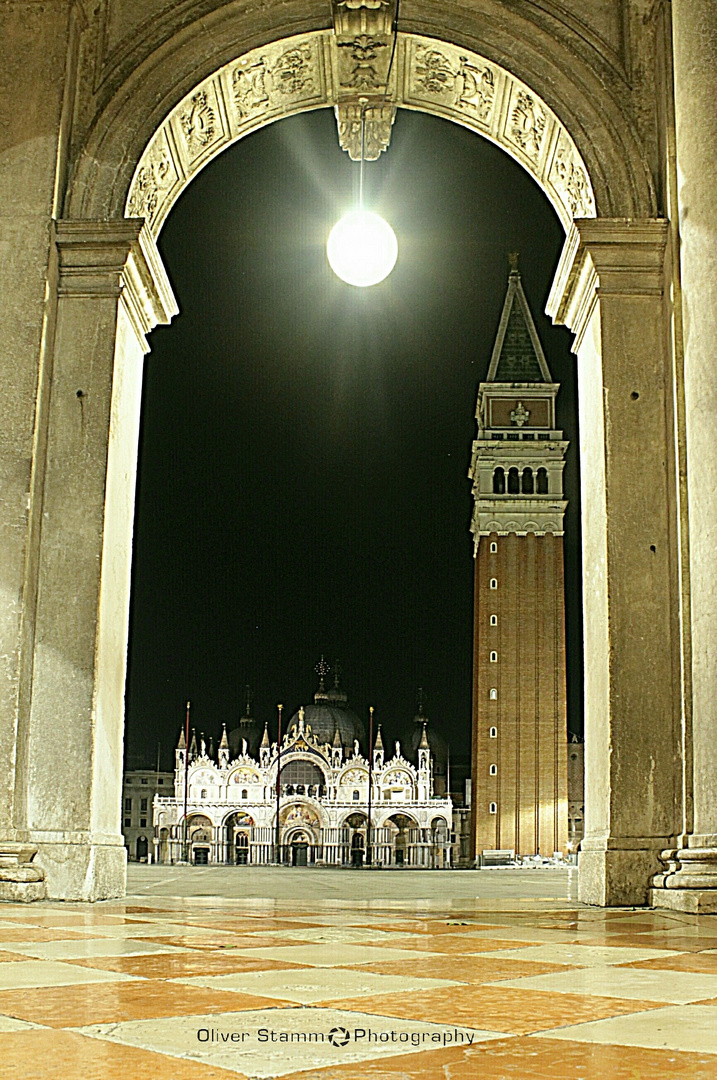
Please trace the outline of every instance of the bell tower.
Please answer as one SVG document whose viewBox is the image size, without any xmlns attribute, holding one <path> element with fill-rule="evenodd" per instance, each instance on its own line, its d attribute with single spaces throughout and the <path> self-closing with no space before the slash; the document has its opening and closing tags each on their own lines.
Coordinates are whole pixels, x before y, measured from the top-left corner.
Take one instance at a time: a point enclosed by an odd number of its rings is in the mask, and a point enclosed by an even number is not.
<svg viewBox="0 0 717 1080">
<path fill-rule="evenodd" d="M 486 381 L 480 384 L 477 405 L 478 434 L 473 444 L 470 472 L 474 501 L 472 524 L 475 560 L 472 767 L 472 830 L 475 857 L 485 850 L 513 848 L 518 855 L 548 855 L 567 849 L 567 731 L 563 543 L 563 468 L 568 444 L 556 428 L 555 401 L 560 385 L 553 382 L 523 289 L 516 256 L 512 256 L 507 291 Z"/>
</svg>

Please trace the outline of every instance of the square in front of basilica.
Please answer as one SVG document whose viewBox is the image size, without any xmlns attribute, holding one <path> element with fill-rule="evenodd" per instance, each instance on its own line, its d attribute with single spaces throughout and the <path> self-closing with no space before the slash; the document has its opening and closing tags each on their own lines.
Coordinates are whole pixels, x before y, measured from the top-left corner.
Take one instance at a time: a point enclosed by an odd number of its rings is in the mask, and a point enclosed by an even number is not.
<svg viewBox="0 0 717 1080">
<path fill-rule="evenodd" d="M 0 1046 L 4 1076 L 17 1080 L 106 1080 L 129 1075 L 134 1080 L 269 1080 L 449 1080 L 546 1078 L 632 1080 L 653 1075 L 699 1080 L 717 1077 L 717 925 L 710 919 L 677 912 L 586 908 L 574 901 L 575 870 L 400 872 L 243 867 L 131 866 L 128 898 L 87 906 L 55 902 L 6 906 L 0 937 Z"/>
</svg>

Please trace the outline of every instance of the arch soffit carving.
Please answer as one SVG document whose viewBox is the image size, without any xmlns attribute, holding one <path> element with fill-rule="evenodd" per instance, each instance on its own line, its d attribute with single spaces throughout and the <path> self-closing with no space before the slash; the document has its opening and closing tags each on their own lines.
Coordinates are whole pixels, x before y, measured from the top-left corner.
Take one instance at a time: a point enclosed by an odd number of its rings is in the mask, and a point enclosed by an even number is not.
<svg viewBox="0 0 717 1080">
<path fill-rule="evenodd" d="M 218 69 L 186 94 L 155 131 L 135 168 L 124 209 L 127 217 L 144 217 L 156 238 L 174 202 L 193 177 L 230 144 L 277 119 L 333 104 L 336 96 L 330 30 L 296 36 L 253 50 Z M 569 132 L 551 109 L 531 88 L 495 62 L 452 44 L 414 35 L 399 34 L 395 60 L 394 91 L 397 106 L 448 118 L 484 136 L 507 152 L 533 176 L 553 205 L 567 233 L 574 217 L 596 217 L 596 201 L 587 169 Z"/>
</svg>

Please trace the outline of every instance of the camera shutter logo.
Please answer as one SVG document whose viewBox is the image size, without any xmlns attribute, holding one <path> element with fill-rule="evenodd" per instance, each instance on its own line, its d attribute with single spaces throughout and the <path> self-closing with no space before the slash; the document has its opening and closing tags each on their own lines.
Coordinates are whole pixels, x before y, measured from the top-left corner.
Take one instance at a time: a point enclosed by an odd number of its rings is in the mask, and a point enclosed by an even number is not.
<svg viewBox="0 0 717 1080">
<path fill-rule="evenodd" d="M 328 1037 L 331 1044 L 335 1046 L 345 1046 L 350 1040 L 350 1036 L 348 1030 L 343 1027 L 334 1027 L 329 1033 Z"/>
</svg>

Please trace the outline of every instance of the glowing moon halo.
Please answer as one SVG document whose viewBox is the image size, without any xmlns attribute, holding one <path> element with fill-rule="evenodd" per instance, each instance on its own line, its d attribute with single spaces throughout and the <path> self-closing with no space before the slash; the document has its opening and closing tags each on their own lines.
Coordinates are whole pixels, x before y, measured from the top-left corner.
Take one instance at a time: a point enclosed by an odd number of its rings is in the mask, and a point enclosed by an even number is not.
<svg viewBox="0 0 717 1080">
<path fill-rule="evenodd" d="M 332 270 L 341 280 L 358 287 L 372 286 L 385 279 L 395 266 L 398 254 L 398 243 L 393 229 L 382 217 L 370 211 L 359 209 L 345 214 L 332 229 L 327 242 L 327 257 Z"/>
</svg>

